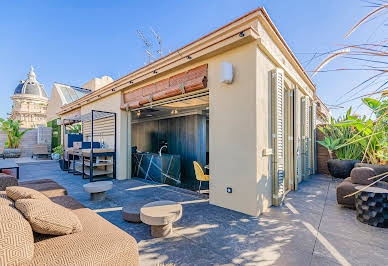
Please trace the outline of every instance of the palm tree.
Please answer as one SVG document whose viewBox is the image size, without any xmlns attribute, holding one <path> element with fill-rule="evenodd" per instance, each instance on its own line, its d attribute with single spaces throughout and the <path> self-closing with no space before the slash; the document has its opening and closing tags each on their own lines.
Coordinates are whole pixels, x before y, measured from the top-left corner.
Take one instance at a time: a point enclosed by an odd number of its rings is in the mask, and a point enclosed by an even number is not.
<svg viewBox="0 0 388 266">
<path fill-rule="evenodd" d="M 0 117 L 1 129 L 7 133 L 7 139 L 9 139 L 5 142 L 5 146 L 8 148 L 14 148 L 14 149 L 18 148 L 22 137 L 26 132 L 30 130 L 31 129 L 26 129 L 22 131 L 20 131 L 21 122 L 20 120 L 16 121 L 10 120 L 5 120 L 1 118 Z"/>
</svg>

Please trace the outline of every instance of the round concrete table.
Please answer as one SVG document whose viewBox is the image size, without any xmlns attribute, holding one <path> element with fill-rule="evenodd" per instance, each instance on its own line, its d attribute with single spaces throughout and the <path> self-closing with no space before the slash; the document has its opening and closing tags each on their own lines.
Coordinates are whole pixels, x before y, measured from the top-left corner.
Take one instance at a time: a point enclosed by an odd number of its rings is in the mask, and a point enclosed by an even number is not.
<svg viewBox="0 0 388 266">
<path fill-rule="evenodd" d="M 180 219 L 182 215 L 182 208 L 181 204 L 171 201 L 157 201 L 146 204 L 142 207 L 140 211 L 140 218 L 142 222 L 146 224 L 151 225 L 151 235 L 154 237 L 164 237 L 168 235 L 172 232 L 172 223 Z"/>
<path fill-rule="evenodd" d="M 91 201 L 98 201 L 105 200 L 106 196 L 106 194 L 105 192 L 111 189 L 112 189 L 113 184 L 112 181 L 96 181 L 98 182 L 93 182 L 86 184 L 83 185 L 84 191 L 90 193 L 90 197 Z"/>
</svg>

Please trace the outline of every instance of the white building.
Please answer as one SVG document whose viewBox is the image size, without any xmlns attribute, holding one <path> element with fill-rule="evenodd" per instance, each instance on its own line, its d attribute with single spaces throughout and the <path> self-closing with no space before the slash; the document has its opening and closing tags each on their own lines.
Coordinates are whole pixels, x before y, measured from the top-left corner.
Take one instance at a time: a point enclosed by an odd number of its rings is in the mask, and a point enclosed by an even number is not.
<svg viewBox="0 0 388 266">
<path fill-rule="evenodd" d="M 48 97 L 43 85 L 38 82 L 32 65 L 30 71 L 27 75 L 27 80 L 21 80 L 19 84 L 14 91 L 14 95 L 10 97 L 13 102 L 12 110 L 9 119 L 16 120 L 21 120 L 23 128 L 34 128 L 40 125 L 46 125 L 46 114 L 48 102 Z"/>
</svg>

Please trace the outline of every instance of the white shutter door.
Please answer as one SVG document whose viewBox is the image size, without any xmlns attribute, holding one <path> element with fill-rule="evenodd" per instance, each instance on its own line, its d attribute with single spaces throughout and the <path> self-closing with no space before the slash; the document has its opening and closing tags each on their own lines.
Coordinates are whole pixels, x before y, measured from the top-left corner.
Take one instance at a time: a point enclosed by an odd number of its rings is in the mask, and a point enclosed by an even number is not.
<svg viewBox="0 0 388 266">
<path fill-rule="evenodd" d="M 305 149 L 306 129 L 305 127 L 306 123 L 306 99 L 303 95 L 301 98 L 300 121 L 301 121 L 300 130 L 301 135 L 300 142 L 300 149 L 301 153 L 300 164 L 300 170 L 301 180 L 304 180 L 305 176 L 305 155 L 306 149 Z"/>
<path fill-rule="evenodd" d="M 309 97 L 305 95 L 305 103 L 304 108 L 305 106 L 305 111 L 304 116 L 305 114 L 304 122 L 305 120 L 304 127 L 305 134 L 304 143 L 304 171 L 303 175 L 305 180 L 307 178 L 311 171 L 310 161 L 310 144 L 311 140 L 310 135 L 310 104 Z"/>
<path fill-rule="evenodd" d="M 311 156 L 310 156 L 312 164 L 312 174 L 315 174 L 316 172 L 316 130 L 316 102 L 313 102 L 311 108 L 311 127 L 310 125 L 311 131 Z"/>
<path fill-rule="evenodd" d="M 301 107 L 300 100 L 299 102 L 300 93 L 297 87 L 296 87 L 294 91 L 294 148 L 295 146 L 294 152 L 295 150 L 294 157 L 294 162 L 295 180 L 294 189 L 297 190 L 298 188 L 298 184 L 301 180 L 301 141 L 300 130 L 298 131 L 301 125 L 301 121 L 300 117 Z"/>
<path fill-rule="evenodd" d="M 273 162 L 273 205 L 278 206 L 281 204 L 285 193 L 285 184 L 284 180 L 285 176 L 284 149 L 285 144 L 284 137 L 284 74 L 283 70 L 278 68 L 279 69 L 274 70 L 272 76 L 272 130 L 274 155 Z"/>
</svg>

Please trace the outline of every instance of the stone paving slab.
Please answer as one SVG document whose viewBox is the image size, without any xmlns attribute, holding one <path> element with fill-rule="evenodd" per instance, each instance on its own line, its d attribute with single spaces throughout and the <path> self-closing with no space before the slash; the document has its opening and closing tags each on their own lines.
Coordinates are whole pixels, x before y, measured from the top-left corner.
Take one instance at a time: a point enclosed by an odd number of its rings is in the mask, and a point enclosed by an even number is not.
<svg viewBox="0 0 388 266">
<path fill-rule="evenodd" d="M 51 178 L 67 188 L 69 194 L 89 208 L 98 211 L 99 215 L 133 236 L 138 241 L 141 265 L 152 265 L 172 263 L 176 265 L 299 265 L 354 265 L 388 265 L 388 229 L 375 228 L 358 222 L 355 218 L 355 211 L 339 207 L 336 202 L 335 189 L 341 180 L 332 181 L 330 177 L 323 175 L 315 175 L 299 185 L 299 191 L 289 191 L 283 206 L 271 209 L 257 218 L 212 205 L 207 202 L 208 195 L 201 195 L 195 192 L 142 180 L 128 180 L 122 181 L 114 180 L 112 190 L 108 191 L 106 200 L 101 202 L 91 202 L 88 194 L 83 191 L 83 185 L 89 181 L 60 170 L 57 161 L 21 165 L 20 170 L 21 181 L 45 178 Z M 130 202 L 144 199 L 161 200 L 170 200 L 182 203 L 183 217 L 174 224 L 174 233 L 167 238 L 155 239 L 151 235 L 149 226 L 141 223 L 137 224 L 125 222 L 122 218 L 121 208 Z"/>
</svg>

